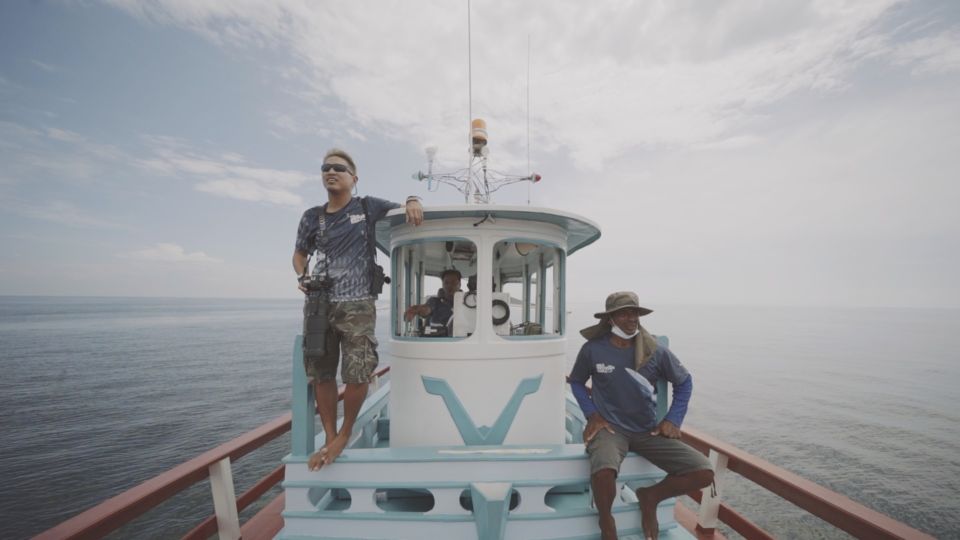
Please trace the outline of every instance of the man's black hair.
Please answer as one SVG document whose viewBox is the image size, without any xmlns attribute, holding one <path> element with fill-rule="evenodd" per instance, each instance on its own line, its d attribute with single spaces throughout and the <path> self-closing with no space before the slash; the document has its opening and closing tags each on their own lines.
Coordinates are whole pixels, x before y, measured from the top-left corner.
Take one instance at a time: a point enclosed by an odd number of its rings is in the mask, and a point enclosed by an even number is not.
<svg viewBox="0 0 960 540">
<path fill-rule="evenodd" d="M 462 273 L 456 269 L 454 268 L 449 268 L 451 269 L 447 269 L 443 270 L 440 276 L 441 280 L 449 273 L 453 273 L 457 274 L 458 278 L 458 279 L 462 279 Z"/>
</svg>

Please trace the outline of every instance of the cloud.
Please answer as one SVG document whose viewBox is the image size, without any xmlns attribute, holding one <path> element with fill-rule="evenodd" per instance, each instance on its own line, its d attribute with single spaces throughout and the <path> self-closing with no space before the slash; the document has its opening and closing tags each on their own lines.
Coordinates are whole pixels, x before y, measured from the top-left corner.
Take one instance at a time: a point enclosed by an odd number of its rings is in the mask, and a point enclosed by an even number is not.
<svg viewBox="0 0 960 540">
<path fill-rule="evenodd" d="M 281 170 L 247 165 L 244 157 L 236 153 L 228 152 L 215 157 L 202 154 L 190 149 L 186 141 L 168 137 L 147 137 L 148 144 L 152 149 L 153 157 L 137 161 L 141 167 L 156 173 L 172 176 L 193 178 L 197 191 L 240 200 L 292 206 L 302 206 L 302 198 L 292 190 L 313 178 L 310 174 L 292 170 Z"/>
<path fill-rule="evenodd" d="M 72 228 L 120 229 L 125 227 L 118 223 L 93 215 L 70 202 L 62 201 L 53 201 L 37 204 L 20 201 L 8 202 L 0 203 L 1 207 L 27 217 L 55 223 Z"/>
<path fill-rule="evenodd" d="M 113 145 L 100 143 L 80 133 L 57 127 L 29 128 L 13 122 L 0 121 L 0 154 L 4 159 L 9 178 L 34 176 L 37 171 L 44 171 L 59 180 L 74 179 L 103 181 L 108 172 L 116 172 L 124 168 L 192 181 L 198 191 L 240 200 L 301 207 L 302 199 L 294 190 L 313 177 L 300 171 L 267 168 L 249 164 L 244 156 L 235 152 L 220 152 L 211 156 L 193 149 L 199 145 L 186 140 L 164 136 L 143 136 L 145 147 L 136 152 Z"/>
<path fill-rule="evenodd" d="M 743 138 L 765 108 L 799 92 L 839 93 L 849 87 L 852 72 L 865 60 L 879 57 L 921 72 L 955 68 L 956 50 L 952 34 L 933 38 L 914 38 L 894 49 L 881 21 L 897 15 L 896 0 L 818 2 L 726 2 L 709 6 L 688 2 L 618 4 L 569 1 L 520 3 L 491 0 L 473 5 L 473 115 L 487 118 L 493 147 L 502 166 L 524 163 L 526 100 L 527 39 L 531 44 L 531 121 L 535 146 L 542 149 L 563 149 L 584 170 L 644 147 L 681 147 L 730 144 Z M 291 93 L 310 105 L 295 117 L 281 110 L 270 113 L 277 135 L 320 132 L 316 126 L 349 136 L 379 133 L 421 147 L 432 141 L 441 146 L 440 160 L 460 157 L 467 121 L 466 6 L 442 1 L 378 3 L 374 11 L 366 1 L 337 6 L 293 0 L 264 3 L 181 2 L 160 0 L 146 4 L 117 0 L 112 3 L 145 20 L 188 28 L 224 46 L 289 50 L 294 62 L 274 68 Z"/>
<path fill-rule="evenodd" d="M 74 132 L 57 128 L 46 128 L 46 133 L 49 138 L 60 141 L 79 144 L 85 143 L 86 139 L 79 134 Z"/>
<path fill-rule="evenodd" d="M 205 182 L 196 185 L 195 189 L 199 191 L 241 200 L 267 202 L 280 205 L 297 206 L 302 206 L 302 198 L 286 190 L 269 188 L 255 181 L 232 179 L 224 179 Z"/>
<path fill-rule="evenodd" d="M 170 243 L 159 243 L 151 248 L 125 253 L 116 254 L 119 258 L 143 261 L 173 263 L 219 263 L 223 261 L 209 256 L 201 251 L 191 253 L 187 253 L 181 245 Z"/>
<path fill-rule="evenodd" d="M 62 70 L 58 66 L 40 61 L 35 59 L 31 59 L 30 62 L 42 70 L 46 72 L 51 73 L 57 72 Z"/>
<path fill-rule="evenodd" d="M 948 31 L 934 36 L 924 37 L 898 46 L 892 49 L 892 55 L 893 61 L 900 65 L 911 66 L 913 74 L 960 72 L 960 31 Z"/>
</svg>

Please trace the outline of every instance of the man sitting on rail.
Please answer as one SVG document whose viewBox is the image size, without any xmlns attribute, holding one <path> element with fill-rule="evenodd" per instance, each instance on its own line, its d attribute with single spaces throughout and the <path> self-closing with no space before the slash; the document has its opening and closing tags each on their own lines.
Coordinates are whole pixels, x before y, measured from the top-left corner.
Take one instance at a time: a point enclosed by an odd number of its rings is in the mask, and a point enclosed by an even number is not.
<svg viewBox="0 0 960 540">
<path fill-rule="evenodd" d="M 583 434 L 591 465 L 591 484 L 598 513 L 602 539 L 617 539 L 616 525 L 611 510 L 616 491 L 616 477 L 628 450 L 635 452 L 666 472 L 667 476 L 657 484 L 636 490 L 645 538 L 657 538 L 659 533 L 656 511 L 660 501 L 705 487 L 714 480 L 711 465 L 704 455 L 680 441 L 680 428 L 692 390 L 692 377 L 673 353 L 660 345 L 639 323 L 639 317 L 653 311 L 639 306 L 637 294 L 630 292 L 617 292 L 606 297 L 606 310 L 595 315 L 601 322 L 580 332 L 588 340 L 581 348 L 569 379 L 574 394 L 588 422 Z M 656 381 L 663 378 L 673 385 L 673 399 L 669 410 L 662 422 L 656 423 L 656 403 L 653 396 Z M 592 378 L 592 395 L 584 384 Z"/>
</svg>

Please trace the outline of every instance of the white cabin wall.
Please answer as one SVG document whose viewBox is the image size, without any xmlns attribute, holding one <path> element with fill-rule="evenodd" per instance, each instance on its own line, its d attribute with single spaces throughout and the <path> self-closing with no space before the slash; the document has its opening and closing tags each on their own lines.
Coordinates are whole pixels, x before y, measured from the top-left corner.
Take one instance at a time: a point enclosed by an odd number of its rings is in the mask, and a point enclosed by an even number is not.
<svg viewBox="0 0 960 540">
<path fill-rule="evenodd" d="M 425 391 L 422 376 L 445 380 L 476 426 L 492 426 L 524 378 L 542 377 L 538 391 L 524 396 L 503 444 L 561 444 L 565 442 L 564 412 L 565 408 L 566 337 L 526 339 L 522 338 L 510 339 L 496 335 L 491 321 L 492 313 L 489 300 L 477 304 L 477 326 L 472 336 L 459 340 L 400 339 L 391 336 L 390 349 L 392 359 L 390 409 L 390 443 L 392 447 L 460 445 L 464 442 L 442 398 Z M 478 291 L 487 293 L 492 280 L 493 246 L 502 240 L 520 238 L 552 244 L 566 251 L 566 232 L 561 227 L 548 223 L 504 219 L 475 226 L 476 218 L 431 220 L 427 219 L 420 227 L 396 225 L 391 233 L 391 253 L 397 244 L 440 237 L 462 237 L 473 241 L 477 247 L 477 275 Z"/>
</svg>

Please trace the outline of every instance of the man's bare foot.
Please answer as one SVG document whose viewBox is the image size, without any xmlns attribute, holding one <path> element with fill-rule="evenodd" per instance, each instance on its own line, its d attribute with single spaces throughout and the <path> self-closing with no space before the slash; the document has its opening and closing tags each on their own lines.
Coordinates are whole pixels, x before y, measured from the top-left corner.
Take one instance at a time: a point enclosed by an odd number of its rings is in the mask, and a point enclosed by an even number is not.
<svg viewBox="0 0 960 540">
<path fill-rule="evenodd" d="M 615 520 L 611 514 L 610 516 L 601 517 L 599 521 L 599 525 L 601 533 L 601 540 L 616 540 L 618 539 Z"/>
<path fill-rule="evenodd" d="M 319 450 L 311 455 L 308 460 L 308 470 L 312 471 L 316 471 L 320 469 L 325 463 L 324 459 L 327 453 L 327 447 L 324 447 Z"/>
<path fill-rule="evenodd" d="M 649 488 L 637 488 L 636 493 L 641 511 L 642 525 L 645 539 L 655 539 L 659 537 L 659 525 L 656 516 L 658 500 L 654 497 Z"/>
<path fill-rule="evenodd" d="M 320 466 L 326 465 L 332 463 L 337 459 L 344 449 L 348 441 L 350 435 L 345 435 L 341 433 L 336 436 L 333 440 L 329 442 L 323 450 L 322 463 Z"/>
</svg>

